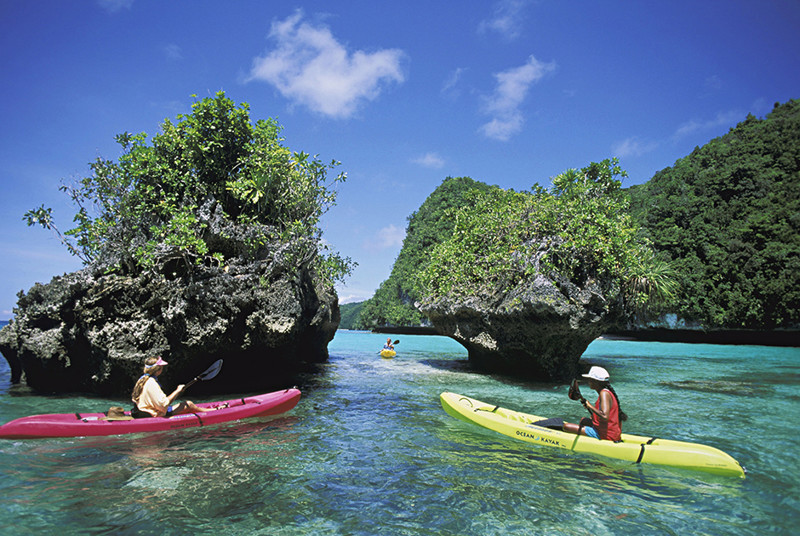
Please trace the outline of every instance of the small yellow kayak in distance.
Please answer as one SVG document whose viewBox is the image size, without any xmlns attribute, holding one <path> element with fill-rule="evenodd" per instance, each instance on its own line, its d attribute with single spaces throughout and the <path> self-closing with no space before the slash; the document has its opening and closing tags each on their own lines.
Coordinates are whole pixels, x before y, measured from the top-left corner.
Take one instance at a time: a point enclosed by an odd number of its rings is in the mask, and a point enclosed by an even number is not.
<svg viewBox="0 0 800 536">
<path fill-rule="evenodd" d="M 382 350 L 381 350 L 380 354 L 382 358 L 388 358 L 386 359 L 392 358 L 396 356 L 396 351 L 394 350 L 388 349 L 384 349 Z"/>
<path fill-rule="evenodd" d="M 580 452 L 585 452 L 638 463 L 646 463 L 702 471 L 719 475 L 745 477 L 745 470 L 736 460 L 721 450 L 701 444 L 627 434 L 623 434 L 620 442 L 602 440 L 543 427 L 532 424 L 545 418 L 503 408 L 455 393 L 445 392 L 440 395 L 442 407 L 450 415 L 458 419 L 473 423 L 522 441 Z"/>
</svg>

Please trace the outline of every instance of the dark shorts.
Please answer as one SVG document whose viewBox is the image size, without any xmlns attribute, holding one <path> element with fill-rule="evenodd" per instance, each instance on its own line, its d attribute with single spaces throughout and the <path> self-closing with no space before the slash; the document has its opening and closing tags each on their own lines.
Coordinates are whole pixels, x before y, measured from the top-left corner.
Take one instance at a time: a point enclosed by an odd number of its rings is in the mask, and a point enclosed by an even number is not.
<svg viewBox="0 0 800 536">
<path fill-rule="evenodd" d="M 134 419 L 141 418 L 150 418 L 154 417 L 149 413 L 141 410 L 136 406 L 133 406 L 131 410 L 131 415 Z M 171 404 L 167 409 L 167 413 L 166 413 L 165 417 L 172 417 L 174 408 Z"/>
</svg>

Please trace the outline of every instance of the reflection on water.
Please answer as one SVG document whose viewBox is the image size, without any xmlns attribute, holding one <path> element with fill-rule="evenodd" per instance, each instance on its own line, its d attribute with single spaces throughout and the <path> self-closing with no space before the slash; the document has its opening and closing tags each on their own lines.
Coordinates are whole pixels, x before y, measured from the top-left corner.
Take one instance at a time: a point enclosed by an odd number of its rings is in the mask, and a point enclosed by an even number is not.
<svg viewBox="0 0 800 536">
<path fill-rule="evenodd" d="M 583 360 L 607 367 L 630 420 L 626 430 L 710 444 L 729 452 L 749 468 L 748 478 L 743 480 L 620 461 L 529 445 L 449 417 L 440 408 L 438 397 L 443 390 L 454 391 L 540 415 L 580 418 L 583 410 L 566 396 L 566 385 L 528 382 L 474 372 L 460 346 L 443 337 L 401 336 L 394 360 L 379 359 L 380 335 L 340 332 L 332 342 L 330 362 L 296 379 L 304 394 L 298 406 L 287 415 L 184 430 L 131 436 L 0 442 L 1 479 L 0 528 L 4 533 L 59 534 L 312 534 L 350 535 L 625 534 L 730 534 L 791 533 L 800 518 L 800 476 L 794 471 L 798 422 L 797 390 L 800 355 L 795 351 L 760 349 L 759 373 L 747 377 L 754 365 L 747 349 L 698 345 L 695 358 L 692 345 L 599 341 L 592 345 Z M 31 413 L 31 407 L 64 412 L 78 406 L 108 406 L 113 400 L 13 396 L 0 384 L 0 415 L 4 421 Z M 773 415 L 781 415 L 782 426 L 773 426 Z"/>
</svg>

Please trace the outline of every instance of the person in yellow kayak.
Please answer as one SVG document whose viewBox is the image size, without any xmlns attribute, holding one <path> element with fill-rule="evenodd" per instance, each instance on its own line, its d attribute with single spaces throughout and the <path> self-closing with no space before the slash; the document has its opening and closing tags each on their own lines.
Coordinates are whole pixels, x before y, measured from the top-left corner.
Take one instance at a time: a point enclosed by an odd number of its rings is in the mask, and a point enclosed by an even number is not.
<svg viewBox="0 0 800 536">
<path fill-rule="evenodd" d="M 386 344 L 384 345 L 383 349 L 386 350 L 394 350 L 394 347 L 392 343 L 391 338 L 387 338 Z"/>
<path fill-rule="evenodd" d="M 205 412 L 214 410 L 199 407 L 191 401 L 182 402 L 173 406 L 174 401 L 182 392 L 185 386 L 181 383 L 168 397 L 163 391 L 157 379 L 161 374 L 168 363 L 160 357 L 150 357 L 145 360 L 143 375 L 137 381 L 134 387 L 132 395 L 133 406 L 131 414 L 134 418 L 155 417 L 170 417 L 177 414 Z"/>
<path fill-rule="evenodd" d="M 581 375 L 588 380 L 589 387 L 597 392 L 599 396 L 594 405 L 582 397 L 577 387 L 577 382 L 573 382 L 569 394 L 570 398 L 574 400 L 580 400 L 581 404 L 591 413 L 591 419 L 585 418 L 578 424 L 564 422 L 562 430 L 568 432 L 584 435 L 604 440 L 619 441 L 621 437 L 621 423 L 627 420 L 627 416 L 620 408 L 619 398 L 610 383 L 609 374 L 605 368 L 597 366 L 592 366 L 588 373 Z"/>
</svg>

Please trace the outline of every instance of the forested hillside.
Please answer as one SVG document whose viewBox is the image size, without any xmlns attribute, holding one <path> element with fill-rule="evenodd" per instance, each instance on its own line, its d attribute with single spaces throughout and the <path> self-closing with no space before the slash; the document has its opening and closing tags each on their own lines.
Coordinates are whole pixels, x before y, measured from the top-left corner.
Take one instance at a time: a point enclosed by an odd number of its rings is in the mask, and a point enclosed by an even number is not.
<svg viewBox="0 0 800 536">
<path fill-rule="evenodd" d="M 349 303 L 340 305 L 340 313 L 341 317 L 339 325 L 339 329 L 353 329 L 359 317 L 365 302 L 361 302 Z"/>
<path fill-rule="evenodd" d="M 679 287 L 675 299 L 664 306 L 664 312 L 675 313 L 686 322 L 708 329 L 744 329 L 763 330 L 800 328 L 800 100 L 777 104 L 764 120 L 750 115 L 741 124 L 658 173 L 647 183 L 629 188 L 631 214 L 662 259 L 671 263 Z M 390 276 L 364 307 L 355 327 L 420 325 L 424 320 L 412 304 L 416 301 L 412 275 L 427 266 L 434 245 L 451 236 L 454 226 L 452 210 L 465 204 L 473 187 L 486 192 L 495 188 L 468 178 L 448 178 L 409 219 L 407 237 Z"/>
<path fill-rule="evenodd" d="M 427 264 L 432 247 L 451 235 L 454 224 L 450 216 L 453 210 L 471 203 L 471 190 L 486 191 L 494 187 L 467 177 L 447 177 L 425 201 L 417 211 L 409 216 L 406 236 L 400 253 L 394 265 L 389 278 L 383 282 L 372 298 L 365 303 L 358 320 L 352 325 L 356 329 L 368 329 L 378 326 L 417 326 L 423 324 L 423 317 L 413 305 L 418 298 L 413 288 L 414 283 L 412 275 Z"/>
<path fill-rule="evenodd" d="M 685 320 L 696 322 L 706 328 L 755 329 L 795 328 L 800 326 L 800 100 L 793 100 L 781 105 L 777 104 L 766 118 L 758 119 L 750 115 L 735 128 L 658 173 L 648 183 L 630 189 L 632 212 L 663 258 L 672 262 L 677 273 L 680 288 L 677 300 L 670 308 Z"/>
</svg>

